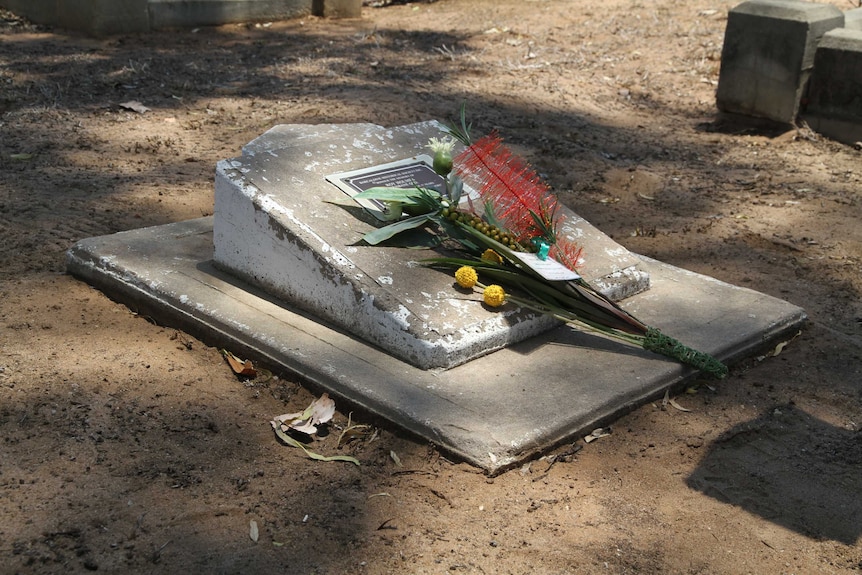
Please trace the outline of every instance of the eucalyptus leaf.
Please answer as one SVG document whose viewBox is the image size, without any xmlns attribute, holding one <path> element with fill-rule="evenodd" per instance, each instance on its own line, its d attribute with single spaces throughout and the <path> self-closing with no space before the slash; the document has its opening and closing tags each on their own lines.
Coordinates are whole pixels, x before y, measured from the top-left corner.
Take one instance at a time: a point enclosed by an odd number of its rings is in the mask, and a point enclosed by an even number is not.
<svg viewBox="0 0 862 575">
<path fill-rule="evenodd" d="M 374 187 L 366 190 L 355 195 L 353 199 L 365 199 L 392 202 L 398 202 L 411 205 L 423 205 L 427 203 L 429 199 L 439 201 L 441 197 L 438 191 L 428 188 L 415 187 L 411 188 L 383 187 Z"/>
<path fill-rule="evenodd" d="M 304 444 L 291 437 L 277 426 L 273 426 L 275 432 L 278 438 L 286 444 L 292 447 L 297 447 L 304 451 L 307 456 L 312 459 L 325 462 L 338 461 L 348 462 L 360 466 L 360 462 L 355 458 L 348 456 L 339 455 L 333 456 L 324 456 L 308 449 Z"/>
<path fill-rule="evenodd" d="M 273 426 L 277 425 L 285 430 L 290 429 L 311 435 L 317 434 L 317 426 L 331 420 L 335 412 L 335 403 L 325 392 L 321 397 L 317 399 L 312 403 L 302 412 L 286 414 L 275 417 L 272 422 Z"/>
<path fill-rule="evenodd" d="M 455 175 L 450 175 L 447 181 L 447 187 L 450 200 L 455 207 L 460 203 L 460 199 L 463 192 L 464 184 L 463 179 Z"/>
<path fill-rule="evenodd" d="M 370 245 L 377 245 L 387 240 L 400 233 L 418 228 L 424 225 L 433 219 L 429 213 L 420 215 L 404 219 L 372 231 L 363 236 L 363 240 Z"/>
<path fill-rule="evenodd" d="M 442 244 L 443 238 L 437 234 L 431 233 L 423 229 L 415 229 L 399 234 L 396 241 L 397 246 L 405 249 L 426 250 L 437 248 Z"/>
<path fill-rule="evenodd" d="M 505 227 L 499 220 L 496 215 L 494 205 L 489 199 L 484 205 L 484 215 L 486 222 L 490 225 L 496 226 L 501 229 L 504 229 Z"/>
</svg>

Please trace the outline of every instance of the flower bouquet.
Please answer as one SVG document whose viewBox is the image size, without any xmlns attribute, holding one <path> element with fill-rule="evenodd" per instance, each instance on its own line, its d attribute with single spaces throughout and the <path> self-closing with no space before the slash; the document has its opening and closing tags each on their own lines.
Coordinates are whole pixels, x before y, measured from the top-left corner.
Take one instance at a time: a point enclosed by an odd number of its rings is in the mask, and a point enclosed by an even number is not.
<svg viewBox="0 0 862 575">
<path fill-rule="evenodd" d="M 383 202 L 393 219 L 407 215 L 362 237 L 371 246 L 390 241 L 409 248 L 414 234 L 404 234 L 409 231 L 424 231 L 421 247 L 445 244 L 456 247 L 457 256 L 432 258 L 423 261 L 424 265 L 454 270 L 456 283 L 463 289 L 480 289 L 486 306 L 496 308 L 508 303 L 557 318 L 565 322 L 669 357 L 717 378 L 727 376 L 727 367 L 711 356 L 693 349 L 645 324 L 592 288 L 576 271 L 584 256 L 581 248 L 556 232 L 564 216 L 558 213 L 558 199 L 528 164 L 509 150 L 495 132 L 473 141 L 462 106 L 459 126 L 450 128 L 443 139 L 431 138 L 428 146 L 433 152 L 433 170 L 446 180 L 444 192 L 425 187 L 404 188 L 374 187 L 353 197 Z M 467 196 L 461 201 L 465 189 L 474 190 L 477 197 Z M 453 150 L 459 141 L 464 149 L 453 157 Z"/>
</svg>

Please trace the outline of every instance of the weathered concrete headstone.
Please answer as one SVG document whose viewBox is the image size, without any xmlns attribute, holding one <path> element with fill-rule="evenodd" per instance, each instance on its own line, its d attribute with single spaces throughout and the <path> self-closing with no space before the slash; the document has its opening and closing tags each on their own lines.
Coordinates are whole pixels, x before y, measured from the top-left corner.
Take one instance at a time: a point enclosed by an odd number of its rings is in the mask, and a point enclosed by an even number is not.
<svg viewBox="0 0 862 575">
<path fill-rule="evenodd" d="M 722 53 L 717 99 L 718 108 L 722 111 L 753 116 L 790 124 L 796 119 L 814 61 L 816 48 L 822 36 L 830 30 L 843 26 L 845 16 L 836 6 L 793 0 L 750 0 L 735 7 L 729 13 Z"/>
<path fill-rule="evenodd" d="M 422 153 L 430 137 L 444 137 L 443 126 L 434 121 L 392 128 L 366 124 L 313 126 L 301 125 L 278 126 L 245 146 L 241 157 L 217 164 L 215 192 L 214 255 L 216 264 L 271 294 L 353 334 L 422 369 L 450 368 L 560 325 L 550 317 L 513 309 L 490 314 L 474 297 L 454 288 L 451 275 L 423 266 L 419 260 L 441 255 L 430 251 L 363 245 L 361 236 L 381 224 L 336 185 L 336 175 L 413 158 Z M 584 247 L 587 255 L 581 274 L 607 296 L 618 300 L 647 289 L 650 281 L 635 256 L 567 209 L 560 232 Z"/>
<path fill-rule="evenodd" d="M 817 49 L 813 73 L 811 77 L 808 95 L 808 106 L 803 116 L 812 129 L 828 137 L 851 145 L 862 141 L 862 29 L 854 29 L 841 28 L 829 32 L 824 35 Z"/>
</svg>

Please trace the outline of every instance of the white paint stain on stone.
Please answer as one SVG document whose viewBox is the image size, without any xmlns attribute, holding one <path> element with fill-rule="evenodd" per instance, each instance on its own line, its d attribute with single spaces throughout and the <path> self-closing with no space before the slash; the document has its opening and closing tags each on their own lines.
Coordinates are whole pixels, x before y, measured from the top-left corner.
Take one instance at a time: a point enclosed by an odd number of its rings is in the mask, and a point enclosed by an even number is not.
<svg viewBox="0 0 862 575">
<path fill-rule="evenodd" d="M 392 314 L 397 323 L 403 327 L 404 329 L 408 329 L 410 326 L 409 319 L 412 314 L 405 306 L 399 304 L 397 311 Z"/>
<path fill-rule="evenodd" d="M 380 153 L 383 151 L 377 147 L 372 145 L 368 139 L 361 139 L 355 138 L 352 143 L 355 148 L 363 150 L 374 153 Z"/>
<path fill-rule="evenodd" d="M 605 249 L 605 253 L 612 258 L 627 258 L 630 252 L 621 246 L 616 248 L 609 248 Z"/>
</svg>

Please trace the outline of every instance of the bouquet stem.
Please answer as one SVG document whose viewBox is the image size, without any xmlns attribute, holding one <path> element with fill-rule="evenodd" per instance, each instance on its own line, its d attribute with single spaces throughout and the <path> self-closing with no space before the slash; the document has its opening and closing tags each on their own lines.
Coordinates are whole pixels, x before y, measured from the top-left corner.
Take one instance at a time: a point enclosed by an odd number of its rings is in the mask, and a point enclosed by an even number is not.
<svg viewBox="0 0 862 575">
<path fill-rule="evenodd" d="M 645 334 L 642 345 L 645 350 L 654 352 L 676 360 L 683 364 L 696 368 L 702 372 L 713 376 L 719 379 L 726 377 L 729 369 L 723 364 L 710 355 L 690 348 L 674 338 L 661 333 L 658 329 L 650 327 Z"/>
<path fill-rule="evenodd" d="M 454 258 L 436 258 L 424 261 L 427 265 L 452 269 L 467 266 L 504 283 L 517 286 L 526 296 L 505 292 L 505 300 L 522 308 L 554 317 L 568 324 L 668 357 L 717 379 L 726 378 L 729 369 L 721 362 L 710 355 L 687 346 L 675 338 L 664 334 L 658 329 L 645 324 L 591 288 L 582 279 L 575 282 L 539 282 L 523 270 L 485 261 Z M 480 289 L 488 289 L 486 285 L 477 281 L 472 285 Z"/>
</svg>

